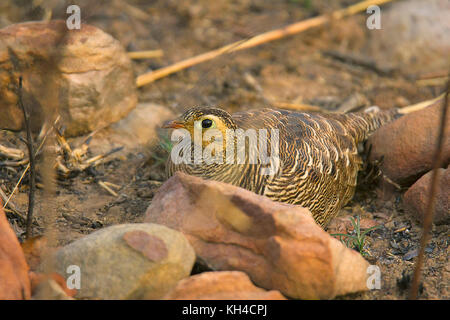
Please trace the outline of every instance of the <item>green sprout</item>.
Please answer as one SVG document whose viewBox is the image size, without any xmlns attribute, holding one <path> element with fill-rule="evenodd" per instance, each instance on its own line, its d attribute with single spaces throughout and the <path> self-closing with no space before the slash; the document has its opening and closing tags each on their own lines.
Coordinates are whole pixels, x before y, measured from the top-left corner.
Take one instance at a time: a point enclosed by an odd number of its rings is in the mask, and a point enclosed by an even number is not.
<svg viewBox="0 0 450 320">
<path fill-rule="evenodd" d="M 159 137 L 159 142 L 156 152 L 152 152 L 151 156 L 153 160 L 154 160 L 156 165 L 164 164 L 173 147 L 173 143 L 172 142 L 167 134 L 160 134 Z"/>
<path fill-rule="evenodd" d="M 365 238 L 368 233 L 382 226 L 379 225 L 375 226 L 362 231 L 360 225 L 360 216 L 358 215 L 356 219 L 352 217 L 351 222 L 354 229 L 351 234 L 345 234 L 341 233 L 335 234 L 330 235 L 335 237 L 338 236 L 340 241 L 346 245 L 347 247 L 352 248 L 360 252 L 362 256 L 367 256 L 368 254 L 364 248 L 365 242 Z"/>
</svg>

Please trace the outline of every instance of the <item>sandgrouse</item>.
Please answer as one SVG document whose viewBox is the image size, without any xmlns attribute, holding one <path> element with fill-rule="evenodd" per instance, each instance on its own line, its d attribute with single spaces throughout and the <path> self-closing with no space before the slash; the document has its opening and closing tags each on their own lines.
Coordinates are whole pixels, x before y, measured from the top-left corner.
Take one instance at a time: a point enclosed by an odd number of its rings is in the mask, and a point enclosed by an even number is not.
<svg viewBox="0 0 450 320">
<path fill-rule="evenodd" d="M 195 161 L 175 163 L 169 155 L 166 170 L 169 177 L 176 171 L 181 171 L 191 175 L 232 184 L 265 196 L 275 201 L 296 204 L 309 208 L 316 222 L 324 228 L 332 218 L 336 216 L 340 209 L 351 200 L 355 191 L 357 176 L 363 162 L 358 152 L 358 144 L 367 139 L 369 135 L 382 125 L 395 119 L 398 114 L 396 110 L 383 111 L 377 110 L 366 110 L 366 112 L 342 114 L 329 113 L 325 114 L 300 112 L 265 108 L 230 114 L 222 109 L 210 107 L 196 107 L 185 112 L 179 119 L 165 123 L 165 128 L 184 128 L 191 136 L 194 149 L 194 129 L 200 129 L 202 133 L 214 128 L 222 132 L 224 139 L 219 142 L 226 146 L 227 130 L 269 129 L 278 129 L 279 153 L 279 166 L 276 174 L 261 174 L 260 168 L 268 164 L 249 162 L 248 149 L 244 163 L 229 163 L 225 160 L 226 152 L 223 153 L 223 161 L 210 163 L 195 163 Z M 248 139 L 246 139 L 245 148 L 250 148 Z M 270 130 L 268 140 L 274 137 Z M 203 149 L 208 143 L 201 141 Z"/>
</svg>

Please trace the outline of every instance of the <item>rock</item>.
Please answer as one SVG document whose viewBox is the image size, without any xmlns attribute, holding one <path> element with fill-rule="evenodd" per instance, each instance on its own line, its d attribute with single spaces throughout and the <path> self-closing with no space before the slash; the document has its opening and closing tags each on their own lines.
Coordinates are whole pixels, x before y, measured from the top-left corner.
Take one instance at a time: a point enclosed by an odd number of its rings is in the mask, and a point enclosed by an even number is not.
<svg viewBox="0 0 450 320">
<path fill-rule="evenodd" d="M 47 237 L 43 236 L 39 236 L 37 237 L 33 237 L 25 240 L 21 245 L 23 251 L 25 256 L 26 261 L 31 271 L 32 270 L 37 270 L 43 259 L 48 250 L 54 250 L 48 247 L 48 241 Z"/>
<path fill-rule="evenodd" d="M 22 128 L 22 114 L 17 105 L 17 93 L 15 89 L 20 74 L 23 78 L 23 93 L 25 105 L 31 109 L 32 122 L 37 130 L 44 119 L 44 113 L 53 113 L 58 110 L 66 127 L 65 136 L 72 136 L 86 133 L 105 126 L 122 119 L 137 105 L 137 94 L 132 66 L 127 54 L 118 41 L 96 27 L 83 24 L 80 30 L 68 30 L 64 21 L 52 21 L 48 22 L 30 22 L 12 25 L 0 30 L 0 101 L 0 109 L 2 113 L 0 120 L 0 127 L 17 130 Z"/>
<path fill-rule="evenodd" d="M 162 224 L 183 232 L 191 243 L 198 257 L 213 270 L 236 270 L 245 272 L 256 285 L 269 290 L 276 289 L 288 297 L 304 299 L 328 299 L 351 292 L 366 290 L 366 271 L 368 264 L 359 253 L 346 247 L 339 241 L 330 236 L 317 225 L 307 209 L 297 206 L 274 202 L 269 199 L 238 187 L 215 181 L 208 181 L 178 172 L 161 186 L 146 213 L 145 221 Z"/>
<path fill-rule="evenodd" d="M 267 291 L 253 285 L 249 278 L 245 273 L 237 271 L 224 271 L 222 272 L 206 272 L 189 277 L 180 281 L 173 290 L 166 295 L 164 299 L 169 300 L 286 300 L 278 291 Z"/>
<path fill-rule="evenodd" d="M 18 240 L 8 221 L 4 212 L 2 203 L 0 199 L 0 300 L 30 299 L 30 281 L 28 275 L 28 266 Z"/>
<path fill-rule="evenodd" d="M 425 215 L 426 209 L 429 199 L 429 195 L 431 184 L 432 172 L 429 172 L 412 185 L 404 195 L 403 203 L 405 207 L 405 211 L 422 222 Z M 435 202 L 435 209 L 433 217 L 434 224 L 448 224 L 450 216 L 450 168 L 444 169 L 440 168 L 439 171 L 439 179 Z"/>
<path fill-rule="evenodd" d="M 144 223 L 145 224 L 132 224 L 116 225 L 97 231 L 62 248 L 55 253 L 54 258 L 55 271 L 66 276 L 66 271 L 69 266 L 74 265 L 78 266 L 81 272 L 80 285 L 76 298 L 127 299 L 155 299 L 163 297 L 180 280 L 189 276 L 195 259 L 194 251 L 182 234 L 164 226 Z"/>
<path fill-rule="evenodd" d="M 46 279 L 39 283 L 35 289 L 32 298 L 34 300 L 75 300 L 70 296 L 66 293 L 63 289 L 54 279 L 50 278 L 46 278 Z"/>
<path fill-rule="evenodd" d="M 383 174 L 396 183 L 404 186 L 408 186 L 415 182 L 422 175 L 432 169 L 438 135 L 438 131 L 443 104 L 442 99 L 432 105 L 422 110 L 405 115 L 395 121 L 380 128 L 369 138 L 368 144 L 373 146 L 370 155 L 370 161 L 382 159 L 381 168 Z M 443 146 L 443 167 L 447 167 L 450 161 L 450 135 L 447 134 Z M 446 132 L 450 132 L 450 112 L 448 115 Z"/>
<path fill-rule="evenodd" d="M 440 71 L 448 69 L 448 53 L 450 49 L 450 39 L 448 35 L 450 28 L 450 4 L 448 0 L 410 0 L 395 2 L 381 8 L 381 29 L 367 30 L 366 47 L 368 56 L 374 57 L 379 64 L 385 64 L 387 60 L 393 65 L 400 67 L 403 71 L 409 74 L 424 71 L 423 65 L 427 65 L 426 71 Z"/>
<path fill-rule="evenodd" d="M 174 114 L 167 107 L 151 103 L 140 103 L 127 117 L 112 126 L 111 127 L 112 134 L 116 136 L 116 141 L 123 145 L 126 145 L 130 147 L 142 146 L 149 145 L 157 141 L 158 137 L 157 132 L 157 128 L 165 121 L 174 118 Z"/>
<path fill-rule="evenodd" d="M 69 289 L 64 278 L 60 274 L 56 273 L 45 274 L 41 273 L 31 272 L 30 271 L 29 276 L 31 284 L 31 290 L 32 298 L 36 298 L 36 296 L 41 297 L 38 299 L 44 299 L 45 295 L 41 293 L 43 293 L 41 284 L 46 288 L 45 291 L 46 291 L 48 287 L 52 287 L 50 281 L 54 281 L 64 293 L 64 296 L 67 296 L 69 298 L 73 297 L 77 293 L 77 289 Z M 46 281 L 48 283 L 43 285 Z"/>
</svg>

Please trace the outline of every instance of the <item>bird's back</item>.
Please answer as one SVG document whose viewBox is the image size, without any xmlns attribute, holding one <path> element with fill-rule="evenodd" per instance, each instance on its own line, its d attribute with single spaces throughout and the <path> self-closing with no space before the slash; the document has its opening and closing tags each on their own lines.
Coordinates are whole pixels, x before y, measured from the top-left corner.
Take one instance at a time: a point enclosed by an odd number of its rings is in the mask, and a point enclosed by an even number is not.
<svg viewBox="0 0 450 320">
<path fill-rule="evenodd" d="M 358 144 L 366 139 L 372 132 L 385 123 L 392 121 L 396 116 L 396 111 L 379 111 L 345 114 L 326 114 L 297 112 L 284 110 L 262 109 L 236 113 L 231 116 L 240 129 L 278 129 L 279 135 L 279 147 L 280 169 L 278 173 L 262 180 L 264 185 L 258 192 L 276 201 L 302 205 L 309 208 L 318 223 L 324 227 L 353 196 L 356 184 L 357 174 L 361 166 L 361 159 L 358 153 Z"/>
</svg>

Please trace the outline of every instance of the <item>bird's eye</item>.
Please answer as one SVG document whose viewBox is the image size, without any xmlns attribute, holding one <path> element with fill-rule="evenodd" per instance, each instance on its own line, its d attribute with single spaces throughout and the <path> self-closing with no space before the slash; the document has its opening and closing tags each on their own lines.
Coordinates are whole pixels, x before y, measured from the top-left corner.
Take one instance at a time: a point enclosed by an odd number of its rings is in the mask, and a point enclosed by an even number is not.
<svg viewBox="0 0 450 320">
<path fill-rule="evenodd" d="M 203 128 L 211 128 L 213 124 L 213 121 L 209 119 L 204 119 L 204 121 L 203 119 L 201 123 L 202 127 Z"/>
</svg>

